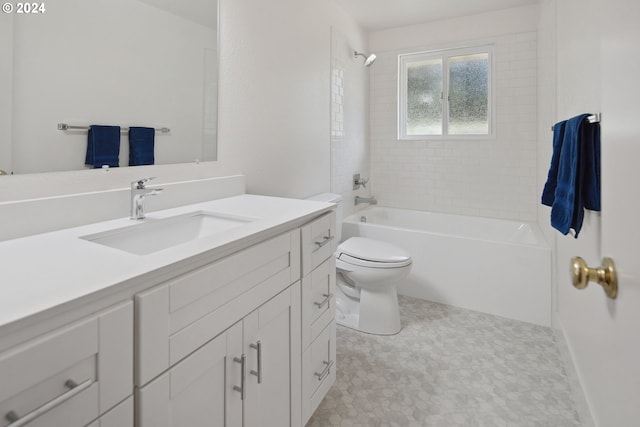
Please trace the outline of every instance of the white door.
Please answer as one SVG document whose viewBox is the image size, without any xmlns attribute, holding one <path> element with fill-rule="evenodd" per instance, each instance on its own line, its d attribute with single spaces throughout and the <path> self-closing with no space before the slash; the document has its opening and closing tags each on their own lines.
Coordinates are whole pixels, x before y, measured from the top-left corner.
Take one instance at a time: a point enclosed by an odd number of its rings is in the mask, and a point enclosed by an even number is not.
<svg viewBox="0 0 640 427">
<path fill-rule="evenodd" d="M 615 302 L 609 301 L 607 307 L 609 316 L 602 326 L 602 341 L 592 343 L 605 353 L 601 359 L 602 369 L 597 399 L 604 399 L 601 403 L 593 404 L 603 409 L 599 412 L 600 425 L 633 426 L 640 425 L 640 289 L 640 87 L 638 80 L 640 73 L 640 59 L 638 55 L 640 39 L 640 3 L 636 0 L 608 0 L 602 2 L 602 90 L 603 119 L 602 126 L 602 225 L 601 234 L 602 256 L 612 257 L 616 264 L 619 278 L 619 293 Z"/>
<path fill-rule="evenodd" d="M 559 64 L 558 71 L 559 119 L 569 112 L 578 113 L 595 106 L 594 112 L 601 112 L 602 214 L 587 214 L 584 234 L 577 238 L 559 236 L 557 249 L 560 325 L 566 337 L 585 395 L 596 425 L 623 427 L 640 425 L 640 306 L 640 83 L 640 58 L 637 54 L 640 41 L 640 3 L 636 0 L 613 0 L 589 2 L 558 0 Z M 602 257 L 611 257 L 617 266 L 619 287 L 617 300 L 608 299 L 598 284 L 591 282 L 585 290 L 577 290 L 572 287 L 569 274 L 569 259 L 574 256 L 582 256 L 591 267 L 599 267 Z M 563 111 L 563 106 L 582 96 L 593 103 L 574 103 Z M 567 26 L 576 27 L 580 19 L 587 24 L 567 34 Z M 567 63 L 563 55 L 576 55 Z M 572 63 L 582 66 L 571 70 Z M 588 46 L 582 44 L 585 38 L 590 42 Z"/>
<path fill-rule="evenodd" d="M 603 197 L 602 228 L 602 245 L 603 255 L 614 257 L 622 274 L 627 278 L 640 277 L 640 229 L 638 220 L 640 219 L 640 85 L 638 81 L 640 74 L 640 59 L 637 55 L 640 41 L 640 28 L 637 23 L 640 18 L 640 3 L 633 0 L 615 0 L 607 4 L 604 11 L 606 15 L 602 19 L 604 29 L 602 43 L 603 83 L 603 107 L 604 121 L 602 125 L 602 193 Z"/>
</svg>

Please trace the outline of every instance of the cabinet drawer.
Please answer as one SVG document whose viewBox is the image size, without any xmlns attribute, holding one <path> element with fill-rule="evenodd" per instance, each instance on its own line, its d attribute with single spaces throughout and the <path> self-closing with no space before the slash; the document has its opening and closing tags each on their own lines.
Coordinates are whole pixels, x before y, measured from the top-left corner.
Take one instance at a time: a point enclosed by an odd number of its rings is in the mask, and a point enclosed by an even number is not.
<svg viewBox="0 0 640 427">
<path fill-rule="evenodd" d="M 305 276 L 308 274 L 325 260 L 334 255 L 337 248 L 336 229 L 336 214 L 333 210 L 301 228 L 302 258 L 302 275 Z"/>
<path fill-rule="evenodd" d="M 303 354 L 303 424 L 307 422 L 322 400 L 336 379 L 336 365 L 335 367 L 336 356 L 335 341 L 336 327 L 334 321 L 326 327 Z"/>
<path fill-rule="evenodd" d="M 136 357 L 136 384 L 141 386 L 184 358 L 260 305 L 263 301 L 280 292 L 300 278 L 300 230 L 294 230 L 207 265 L 136 296 L 138 351 Z"/>
<path fill-rule="evenodd" d="M 302 349 L 307 348 L 311 343 L 326 327 L 335 317 L 335 304 L 336 300 L 335 295 L 336 280 L 335 271 L 335 257 L 330 257 L 308 275 L 303 278 L 302 283 L 302 299 L 303 303 L 302 312 Z"/>
<path fill-rule="evenodd" d="M 28 426 L 84 426 L 131 394 L 133 382 L 133 303 L 126 302 L 96 315 L 31 340 L 0 354 L 0 427 L 10 424 L 6 414 L 13 413 L 9 418 L 32 419 Z"/>
</svg>

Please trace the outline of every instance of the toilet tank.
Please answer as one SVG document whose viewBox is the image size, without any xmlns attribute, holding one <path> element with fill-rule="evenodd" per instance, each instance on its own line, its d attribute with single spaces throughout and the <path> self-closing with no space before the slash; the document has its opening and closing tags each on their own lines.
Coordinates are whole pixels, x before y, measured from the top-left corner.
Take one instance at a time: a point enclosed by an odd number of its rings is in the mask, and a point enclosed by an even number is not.
<svg viewBox="0 0 640 427">
<path fill-rule="evenodd" d="M 335 203 L 336 205 L 336 237 L 338 242 L 341 242 L 342 229 L 343 207 L 342 203 L 343 199 L 340 194 L 330 193 L 321 193 L 307 198 L 307 200 L 322 201 L 320 202 Z"/>
</svg>

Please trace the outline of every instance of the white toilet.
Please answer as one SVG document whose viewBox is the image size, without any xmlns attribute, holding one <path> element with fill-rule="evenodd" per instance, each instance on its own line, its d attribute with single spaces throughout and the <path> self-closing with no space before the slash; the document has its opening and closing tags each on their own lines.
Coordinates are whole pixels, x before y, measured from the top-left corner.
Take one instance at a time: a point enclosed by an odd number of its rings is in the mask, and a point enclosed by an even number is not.
<svg viewBox="0 0 640 427">
<path fill-rule="evenodd" d="M 412 260 L 409 253 L 400 247 L 382 241 L 361 237 L 351 237 L 340 243 L 335 254 L 337 273 L 336 300 L 336 322 L 341 325 L 371 334 L 386 335 L 397 334 L 401 329 L 400 316 L 396 288 L 396 283 L 406 277 L 411 269 Z M 310 199 L 337 203 L 337 227 L 336 236 L 340 242 L 342 215 L 342 198 L 339 194 L 325 193 L 313 197 Z"/>
</svg>

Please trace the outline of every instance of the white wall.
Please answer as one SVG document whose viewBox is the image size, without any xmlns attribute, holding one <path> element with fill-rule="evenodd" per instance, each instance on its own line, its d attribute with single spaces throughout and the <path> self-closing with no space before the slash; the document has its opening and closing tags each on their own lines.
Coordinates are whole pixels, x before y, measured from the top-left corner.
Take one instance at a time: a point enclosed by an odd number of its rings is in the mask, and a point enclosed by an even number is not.
<svg viewBox="0 0 640 427">
<path fill-rule="evenodd" d="M 371 135 L 372 191 L 383 205 L 412 209 L 522 220 L 535 221 L 537 208 L 536 155 L 537 114 L 536 85 L 537 28 L 538 6 L 528 6 L 372 33 L 370 39 L 370 49 L 379 54 L 371 75 Z M 397 141 L 397 54 L 407 52 L 474 45 L 486 43 L 494 44 L 494 85 L 496 137 L 488 140 Z"/>
<path fill-rule="evenodd" d="M 601 112 L 599 33 L 597 8 L 595 1 L 556 1 L 555 6 L 557 40 L 556 44 L 557 54 L 557 116 L 553 122 L 569 118 L 585 112 Z M 586 381 L 585 375 L 592 375 L 602 367 L 590 366 L 591 372 L 585 371 L 584 362 L 592 359 L 585 351 L 595 355 L 599 346 L 595 343 L 587 344 L 593 339 L 589 337 L 593 330 L 585 321 L 586 298 L 590 298 L 595 305 L 605 301 L 601 291 L 593 286 L 580 293 L 570 285 L 568 272 L 569 258 L 578 255 L 590 261 L 599 259 L 601 222 L 599 212 L 585 211 L 584 223 L 578 240 L 569 235 L 564 237 L 552 229 L 556 244 L 556 262 L 555 292 L 557 299 L 557 326 L 566 340 L 570 358 L 582 387 L 587 402 L 581 416 L 587 419 L 590 414 L 597 425 L 610 425 L 598 423 L 591 395 L 594 391 Z M 552 132 L 548 132 L 547 141 L 552 138 Z M 546 209 L 546 218 L 549 218 L 549 208 Z"/>
<path fill-rule="evenodd" d="M 330 48 L 329 4 L 321 0 L 300 1 L 292 0 L 263 1 L 258 0 L 221 0 L 221 30 L 219 143 L 219 159 L 225 162 L 230 161 L 247 175 L 247 192 L 280 196 L 303 197 L 329 190 L 330 182 L 329 90 Z"/>
<path fill-rule="evenodd" d="M 370 179 L 369 126 L 369 74 L 371 69 L 363 66 L 362 57 L 354 58 L 354 51 L 368 52 L 368 47 L 366 34 L 353 19 L 338 7 L 332 7 L 332 47 L 331 54 L 332 68 L 331 137 L 331 191 L 343 195 L 343 213 L 346 217 L 355 210 L 354 199 L 355 195 L 368 196 L 370 187 L 353 190 L 353 173 L 360 173 L 363 179 Z"/>
<path fill-rule="evenodd" d="M 552 152 L 552 133 L 551 126 L 559 120 L 557 110 L 557 25 L 556 0 L 543 0 L 540 4 L 540 16 L 538 34 L 538 115 L 537 188 L 541 191 L 547 178 Z M 559 325 L 558 312 L 559 300 L 557 254 L 557 231 L 550 227 L 550 207 L 538 203 L 538 220 L 540 227 L 552 249 L 551 300 L 552 325 L 555 329 L 558 347 L 564 359 L 573 394 L 573 401 L 580 418 L 585 427 L 593 425 L 591 412 L 585 397 L 579 377 L 570 354 L 567 342 Z M 560 274 L 566 278 L 566 268 L 560 268 Z"/>
<path fill-rule="evenodd" d="M 557 42 L 556 25 L 555 0 L 541 0 L 540 5 L 540 15 L 538 31 L 538 80 L 537 84 L 538 98 L 538 132 L 537 157 L 537 184 L 538 194 L 536 199 L 538 210 L 538 221 L 548 243 L 554 248 L 556 234 L 550 226 L 550 208 L 540 203 L 541 196 L 548 174 L 552 152 L 552 134 L 551 127 L 557 121 L 556 67 Z M 558 297 L 554 295 L 553 302 L 554 308 Z"/>
</svg>

